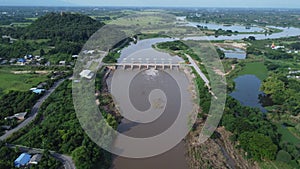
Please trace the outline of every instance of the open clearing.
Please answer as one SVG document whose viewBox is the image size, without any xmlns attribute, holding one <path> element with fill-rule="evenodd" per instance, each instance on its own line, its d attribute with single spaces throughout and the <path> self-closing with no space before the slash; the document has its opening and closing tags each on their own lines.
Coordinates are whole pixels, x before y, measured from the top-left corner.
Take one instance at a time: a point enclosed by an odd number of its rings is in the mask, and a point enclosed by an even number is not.
<svg viewBox="0 0 300 169">
<path fill-rule="evenodd" d="M 267 68 L 266 67 L 263 62 L 250 62 L 248 63 L 244 63 L 246 64 L 245 66 L 239 74 L 240 75 L 252 74 L 256 76 L 261 80 L 263 80 L 267 78 L 268 72 Z"/>
<path fill-rule="evenodd" d="M 45 74 L 39 74 L 29 73 L 15 74 L 12 72 L 17 71 L 19 70 L 5 67 L 0 67 L 0 89 L 4 91 L 5 92 L 7 92 L 11 90 L 22 91 L 27 91 L 31 88 L 38 84 L 47 80 L 47 75 Z"/>
</svg>

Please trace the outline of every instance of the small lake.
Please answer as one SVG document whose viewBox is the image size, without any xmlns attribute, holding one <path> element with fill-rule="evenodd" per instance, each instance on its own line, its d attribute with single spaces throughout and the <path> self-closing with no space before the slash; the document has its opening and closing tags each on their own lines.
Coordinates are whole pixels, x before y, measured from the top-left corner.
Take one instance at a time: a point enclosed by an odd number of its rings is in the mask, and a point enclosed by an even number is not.
<svg viewBox="0 0 300 169">
<path fill-rule="evenodd" d="M 263 112 L 266 113 L 267 111 L 263 106 L 259 98 L 260 96 L 265 94 L 260 90 L 261 82 L 260 78 L 259 80 L 255 75 L 243 75 L 234 79 L 235 85 L 235 91 L 234 91 L 229 95 L 231 96 L 240 102 L 242 105 L 251 107 L 258 108 Z"/>
<path fill-rule="evenodd" d="M 246 57 L 246 52 L 243 50 L 238 48 L 230 49 L 225 49 L 221 47 L 218 48 L 224 52 L 226 58 L 232 58 L 241 59 L 245 59 Z"/>
</svg>

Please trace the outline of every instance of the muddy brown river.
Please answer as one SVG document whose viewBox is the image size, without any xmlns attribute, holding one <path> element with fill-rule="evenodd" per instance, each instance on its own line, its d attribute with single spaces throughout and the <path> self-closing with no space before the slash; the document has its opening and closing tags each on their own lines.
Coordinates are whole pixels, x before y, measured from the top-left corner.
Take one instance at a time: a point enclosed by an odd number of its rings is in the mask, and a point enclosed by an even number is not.
<svg viewBox="0 0 300 169">
<path fill-rule="evenodd" d="M 118 131 L 128 136 L 138 138 L 143 138 L 152 137 L 161 133 L 168 129 L 174 122 L 177 119 L 180 109 L 187 113 L 192 110 L 193 104 L 192 97 L 188 88 L 190 83 L 186 74 L 178 69 L 164 71 L 158 70 L 145 71 L 135 70 L 125 70 L 119 69 L 114 72 L 113 78 L 110 78 L 109 83 L 111 92 L 114 97 L 116 104 L 119 105 L 124 101 L 123 97 L 126 97 L 126 92 L 121 92 L 124 90 L 128 90 L 128 94 L 132 105 L 139 111 L 150 113 L 154 113 L 155 109 L 163 112 L 157 119 L 149 123 L 138 123 L 124 118 L 118 128 Z M 114 169 L 141 169 L 139 168 L 148 169 L 188 169 L 185 153 L 186 153 L 186 148 L 183 140 L 177 146 L 162 154 L 148 158 L 126 158 L 119 156 L 115 156 L 112 167 Z M 183 132 L 186 130 L 188 123 L 188 116 L 185 116 L 185 123 L 182 123 L 182 131 L 178 130 L 177 132 Z M 129 86 L 129 89 L 126 88 L 125 80 L 132 79 Z M 157 142 L 157 144 L 167 144 L 168 140 L 165 143 Z M 163 95 L 158 92 L 160 90 Z"/>
<path fill-rule="evenodd" d="M 137 138 L 148 138 L 153 137 L 162 133 L 170 128 L 178 118 L 183 118 L 178 128 L 173 133 L 173 135 L 179 135 L 178 133 L 184 132 L 188 130 L 189 116 L 193 108 L 193 98 L 190 90 L 191 84 L 187 74 L 183 72 L 183 70 L 178 68 L 162 70 L 149 69 L 147 70 L 140 70 L 136 69 L 132 70 L 129 68 L 125 70 L 118 68 L 107 80 L 109 89 L 114 98 L 115 103 L 121 108 L 121 112 L 124 118 L 118 128 L 119 132 L 127 136 Z M 186 157 L 186 149 L 184 141 L 180 139 L 175 146 L 164 153 L 146 158 L 128 158 L 115 155 L 111 169 L 189 169 Z M 121 56 L 118 62 L 126 62 L 129 60 L 135 60 L 148 62 L 155 61 L 156 63 L 163 62 L 168 62 L 177 63 L 184 60 L 177 56 L 172 56 L 166 53 L 157 51 L 152 48 L 152 45 L 160 42 L 171 41 L 175 39 L 161 38 L 140 41 L 136 44 L 132 44 L 121 51 Z M 152 113 L 157 113 L 157 118 L 147 123 L 140 123 L 134 120 L 135 116 L 140 116 L 141 111 L 146 116 Z M 173 141 L 168 139 L 163 142 L 154 143 L 158 145 L 167 145 Z M 126 119 L 126 113 L 132 113 L 136 114 Z M 145 147 L 145 151 L 153 149 L 153 147 Z M 185 112 L 183 117 L 180 112 Z M 118 138 L 116 138 L 115 143 L 118 142 Z M 174 140 L 174 137 L 169 138 Z"/>
</svg>

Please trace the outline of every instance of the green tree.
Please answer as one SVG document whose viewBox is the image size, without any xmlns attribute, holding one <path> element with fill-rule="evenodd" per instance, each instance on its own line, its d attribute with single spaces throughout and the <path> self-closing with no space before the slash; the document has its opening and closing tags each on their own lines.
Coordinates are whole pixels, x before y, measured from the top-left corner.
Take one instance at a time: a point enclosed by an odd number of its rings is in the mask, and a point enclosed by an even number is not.
<svg viewBox="0 0 300 169">
<path fill-rule="evenodd" d="M 88 150 L 84 147 L 83 146 L 76 148 L 72 153 L 72 158 L 75 162 L 76 167 L 79 169 L 88 169 L 92 168 L 93 164 L 92 166 L 91 160 L 89 156 L 86 154 L 89 154 Z"/>
<path fill-rule="evenodd" d="M 241 147 L 247 152 L 248 152 L 249 156 L 254 158 L 254 159 L 259 161 L 265 159 L 269 160 L 273 160 L 275 157 L 277 151 L 277 147 L 272 141 L 270 138 L 262 134 L 254 132 L 245 132 L 240 135 L 238 139 L 240 142 Z"/>
<path fill-rule="evenodd" d="M 291 161 L 291 155 L 287 152 L 283 150 L 281 150 L 277 153 L 276 160 L 277 161 L 288 163 Z"/>
<path fill-rule="evenodd" d="M 40 56 L 44 56 L 45 54 L 45 53 L 44 49 L 40 49 Z"/>
<path fill-rule="evenodd" d="M 272 76 L 268 78 L 262 83 L 261 90 L 265 92 L 263 93 L 267 93 L 266 94 L 271 96 L 272 100 L 275 104 L 282 104 L 284 102 L 285 98 L 285 84 L 280 80 L 276 77 Z"/>
</svg>

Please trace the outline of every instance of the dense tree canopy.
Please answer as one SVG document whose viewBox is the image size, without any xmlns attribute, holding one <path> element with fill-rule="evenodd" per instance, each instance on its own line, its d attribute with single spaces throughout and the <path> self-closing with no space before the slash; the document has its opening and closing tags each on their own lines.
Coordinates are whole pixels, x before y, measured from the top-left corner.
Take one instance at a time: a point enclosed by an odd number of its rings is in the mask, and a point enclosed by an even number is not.
<svg viewBox="0 0 300 169">
<path fill-rule="evenodd" d="M 248 157 L 254 158 L 256 160 L 270 159 L 271 160 L 275 158 L 277 151 L 277 144 L 279 144 L 279 135 L 276 127 L 261 114 L 261 112 L 256 109 L 243 106 L 237 101 L 230 97 L 227 100 L 224 114 L 221 123 L 227 130 L 231 131 L 240 143 L 240 147 L 244 149 L 248 153 Z"/>
<path fill-rule="evenodd" d="M 254 132 L 243 132 L 239 137 L 239 141 L 242 148 L 249 153 L 248 156 L 253 158 L 256 160 L 260 160 L 265 159 L 272 160 L 274 159 L 277 152 L 277 147 L 272 141 L 270 138 L 262 134 Z"/>
<path fill-rule="evenodd" d="M 78 14 L 62 13 L 50 13 L 46 15 L 39 18 L 24 30 L 23 36 L 27 39 L 27 38 L 32 39 L 57 39 L 65 41 L 71 41 L 75 42 L 87 40 L 90 36 L 103 26 L 103 23 L 97 21 L 87 16 Z"/>
<path fill-rule="evenodd" d="M 37 51 L 40 51 L 39 54 L 48 58 L 55 54 L 63 55 L 64 54 L 68 54 L 68 57 L 65 56 L 60 58 L 59 60 L 66 60 L 70 61 L 70 55 L 79 53 L 83 45 L 89 38 L 93 34 L 104 25 L 103 23 L 95 20 L 86 15 L 66 13 L 50 13 L 39 18 L 30 25 L 26 27 L 6 28 L 0 28 L 0 34 L 4 35 L 8 35 L 16 39 L 13 43 L 9 43 L 9 38 L 4 39 L 0 38 L 2 43 L 0 45 L 0 56 L 8 58 L 17 58 L 22 57 L 27 54 L 32 54 Z M 47 51 L 43 49 L 48 49 Z M 31 41 L 36 40 L 38 41 Z"/>
<path fill-rule="evenodd" d="M 13 127 L 17 125 L 17 121 L 14 119 L 10 120 L 6 120 L 3 118 L 10 116 L 15 115 L 13 114 L 24 112 L 31 113 L 31 109 L 34 104 L 36 101 L 40 96 L 31 92 L 12 91 L 8 93 L 3 95 L 2 94 L 0 105 L 0 126 L 5 125 L 7 125 Z M 1 128 L 0 127 L 0 133 L 1 135 L 4 130 L 5 129 Z"/>
<path fill-rule="evenodd" d="M 284 100 L 286 98 L 284 98 L 285 96 L 283 92 L 285 91 L 285 86 L 283 82 L 277 78 L 275 77 L 268 77 L 263 83 L 261 88 L 267 95 L 271 95 L 273 102 L 277 104 L 281 104 Z"/>
<path fill-rule="evenodd" d="M 294 115 L 298 115 L 300 112 L 300 104 L 299 106 L 300 98 L 298 91 L 300 86 L 299 82 L 295 79 L 288 79 L 284 76 L 278 75 L 273 75 L 268 78 L 262 83 L 261 90 L 265 92 L 271 98 L 275 105 L 280 105 L 283 111 L 287 111 Z"/>
<path fill-rule="evenodd" d="M 293 43 L 290 45 L 292 49 L 299 50 L 300 50 L 300 42 L 296 42 L 294 43 Z"/>
</svg>

